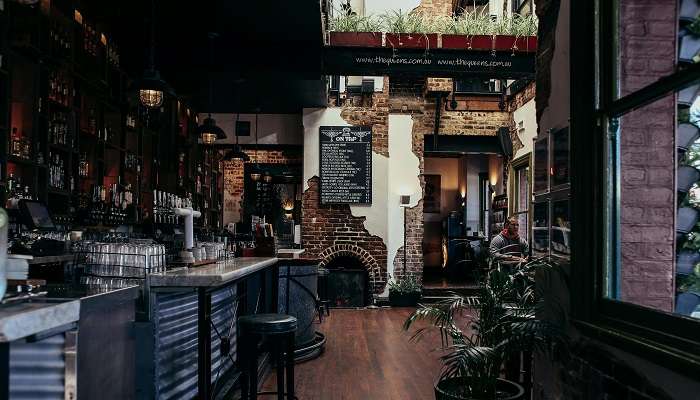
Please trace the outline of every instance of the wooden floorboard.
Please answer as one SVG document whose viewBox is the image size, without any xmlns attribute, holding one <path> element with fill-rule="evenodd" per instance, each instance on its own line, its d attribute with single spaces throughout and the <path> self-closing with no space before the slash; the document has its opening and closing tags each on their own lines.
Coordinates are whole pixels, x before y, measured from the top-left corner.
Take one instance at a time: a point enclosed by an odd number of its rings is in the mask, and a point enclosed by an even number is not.
<svg viewBox="0 0 700 400">
<path fill-rule="evenodd" d="M 325 352 L 318 358 L 295 366 L 296 391 L 299 400 L 378 400 L 382 399 L 413 400 L 434 399 L 433 384 L 440 371 L 440 341 L 437 333 L 431 333 L 418 343 L 409 342 L 410 334 L 402 330 L 403 323 L 412 310 L 408 308 L 391 308 L 393 309 L 359 310 L 335 309 L 316 329 L 327 336 Z M 276 377 L 270 373 L 264 385 L 264 390 L 276 390 Z"/>
</svg>

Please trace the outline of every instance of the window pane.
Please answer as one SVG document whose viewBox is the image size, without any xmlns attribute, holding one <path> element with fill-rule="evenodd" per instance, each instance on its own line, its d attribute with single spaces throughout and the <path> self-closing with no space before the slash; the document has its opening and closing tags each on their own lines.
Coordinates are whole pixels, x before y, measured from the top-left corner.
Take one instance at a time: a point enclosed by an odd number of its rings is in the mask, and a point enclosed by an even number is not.
<svg viewBox="0 0 700 400">
<path fill-rule="evenodd" d="M 698 186 L 700 173 L 700 144 L 697 140 L 700 126 L 700 100 L 689 109 L 679 99 L 686 88 L 681 88 L 676 92 L 610 121 L 612 137 L 617 134 L 617 140 L 612 140 L 608 155 L 611 177 L 609 188 L 609 222 L 613 227 L 606 280 L 610 298 L 652 308 L 656 310 L 700 318 L 700 267 L 700 228 L 698 224 L 700 217 L 700 200 Z M 694 92 L 691 103 L 699 98 Z"/>
<path fill-rule="evenodd" d="M 515 212 L 518 213 L 527 211 L 529 207 L 529 195 L 528 191 L 529 185 L 529 167 L 525 166 L 516 170 L 516 203 Z"/>
<path fill-rule="evenodd" d="M 552 255 L 568 261 L 570 257 L 571 251 L 570 235 L 571 229 L 569 209 L 569 200 L 552 201 L 551 237 Z"/>
<path fill-rule="evenodd" d="M 519 225 L 519 231 L 518 229 L 519 236 L 527 242 L 529 242 L 529 235 L 528 214 L 526 213 L 519 213 L 521 214 L 517 214 L 517 217 Z"/>
<path fill-rule="evenodd" d="M 548 171 L 548 141 L 546 137 L 535 142 L 534 149 L 534 192 L 540 192 L 548 190 L 548 180 L 549 176 Z"/>
<path fill-rule="evenodd" d="M 552 186 L 554 187 L 568 183 L 569 183 L 569 132 L 568 127 L 555 132 L 552 135 L 552 168 L 550 172 L 552 176 Z"/>
<path fill-rule="evenodd" d="M 616 70 L 619 74 L 615 93 L 622 97 L 676 71 L 678 67 L 675 61 L 678 57 L 680 65 L 697 62 L 700 49 L 700 31 L 681 17 L 686 16 L 693 19 L 698 15 L 697 1 L 674 1 L 640 2 L 636 0 L 618 0 L 618 45 L 616 50 L 618 64 Z M 679 17 L 681 21 L 679 30 Z"/>
<path fill-rule="evenodd" d="M 548 216 L 549 212 L 549 203 L 545 202 L 540 203 L 534 203 L 533 208 L 533 256 L 540 257 L 548 255 L 549 251 L 549 220 Z"/>
</svg>

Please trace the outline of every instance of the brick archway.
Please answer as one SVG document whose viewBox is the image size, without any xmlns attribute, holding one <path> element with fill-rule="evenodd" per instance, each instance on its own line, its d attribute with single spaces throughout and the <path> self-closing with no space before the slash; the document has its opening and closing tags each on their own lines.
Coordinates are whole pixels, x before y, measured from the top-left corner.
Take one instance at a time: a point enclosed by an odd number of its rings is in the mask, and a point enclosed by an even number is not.
<svg viewBox="0 0 700 400">
<path fill-rule="evenodd" d="M 347 244 L 337 244 L 326 249 L 320 253 L 319 257 L 321 260 L 318 266 L 324 267 L 335 258 L 343 256 L 347 256 L 354 257 L 360 260 L 363 266 L 367 269 L 369 277 L 369 283 L 372 288 L 372 293 L 379 293 L 383 291 L 386 280 L 383 275 L 386 271 L 383 271 L 379 262 L 367 251 L 359 246 Z"/>
</svg>

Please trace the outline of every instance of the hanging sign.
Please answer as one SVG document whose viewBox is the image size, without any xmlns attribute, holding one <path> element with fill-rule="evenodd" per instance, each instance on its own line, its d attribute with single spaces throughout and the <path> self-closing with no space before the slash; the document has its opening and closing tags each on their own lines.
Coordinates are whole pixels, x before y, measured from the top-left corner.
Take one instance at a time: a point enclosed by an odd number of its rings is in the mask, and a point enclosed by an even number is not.
<svg viewBox="0 0 700 400">
<path fill-rule="evenodd" d="M 372 138 L 371 127 L 357 126 L 322 126 L 319 133 L 320 161 L 320 204 L 371 204 L 372 194 Z"/>
</svg>

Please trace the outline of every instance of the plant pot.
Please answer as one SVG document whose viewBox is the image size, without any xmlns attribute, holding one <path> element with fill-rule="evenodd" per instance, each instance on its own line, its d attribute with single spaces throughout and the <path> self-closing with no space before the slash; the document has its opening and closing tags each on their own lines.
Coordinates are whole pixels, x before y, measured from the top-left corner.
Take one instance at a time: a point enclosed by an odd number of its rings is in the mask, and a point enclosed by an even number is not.
<svg viewBox="0 0 700 400">
<path fill-rule="evenodd" d="M 700 38 L 689 33 L 687 33 L 680 37 L 679 56 L 679 61 L 684 62 L 692 62 L 693 57 L 700 51 Z"/>
<path fill-rule="evenodd" d="M 382 47 L 382 32 L 330 32 L 330 45 L 335 46 L 362 47 Z"/>
<path fill-rule="evenodd" d="M 442 40 L 442 48 L 449 49 L 486 50 L 491 50 L 493 46 L 493 37 L 485 35 L 466 35 L 444 34 L 441 36 Z"/>
<path fill-rule="evenodd" d="M 514 51 L 532 52 L 536 51 L 537 47 L 537 37 L 520 37 L 508 35 L 497 35 L 495 38 L 495 50 Z"/>
<path fill-rule="evenodd" d="M 685 250 L 680 252 L 677 256 L 676 267 L 676 274 L 690 275 L 692 273 L 695 266 L 700 260 L 700 252 L 696 251 Z"/>
<path fill-rule="evenodd" d="M 433 49 L 438 47 L 438 34 L 408 33 L 386 33 L 386 47 L 401 48 L 422 48 Z"/>
<path fill-rule="evenodd" d="M 691 106 L 693 102 L 696 98 L 698 93 L 698 89 L 700 88 L 700 84 L 696 84 L 685 88 L 681 90 L 678 94 L 678 104 L 680 105 Z"/>
<path fill-rule="evenodd" d="M 700 133 L 695 125 L 688 123 L 684 123 L 679 125 L 678 129 L 677 138 L 677 145 L 678 147 L 686 149 L 696 141 Z"/>
<path fill-rule="evenodd" d="M 415 307 L 418 303 L 421 297 L 421 292 L 402 293 L 389 291 L 389 297 L 390 305 L 393 307 Z"/>
<path fill-rule="evenodd" d="M 686 292 L 678 295 L 676 300 L 676 304 L 674 312 L 678 314 L 685 315 L 690 315 L 697 310 L 700 303 L 700 297 L 698 294 L 690 292 Z"/>
<path fill-rule="evenodd" d="M 700 171 L 694 167 L 685 165 L 678 168 L 677 175 L 677 190 L 684 193 L 688 191 L 692 186 L 695 183 L 700 179 Z"/>
<path fill-rule="evenodd" d="M 679 9 L 679 18 L 681 19 L 694 20 L 700 13 L 700 6 L 697 0 L 682 0 L 681 5 Z"/>
<path fill-rule="evenodd" d="M 466 397 L 459 394 L 455 394 L 459 388 L 465 384 L 463 378 L 448 378 L 439 380 L 435 385 L 435 399 L 438 400 L 519 400 L 524 398 L 524 388 L 520 385 L 514 382 L 502 379 L 497 379 L 496 389 L 497 391 L 496 397 L 492 399 L 484 399 L 472 397 Z"/>
<path fill-rule="evenodd" d="M 691 231 L 698 221 L 699 216 L 697 210 L 693 208 L 689 207 L 683 207 L 678 209 L 677 224 L 677 232 L 684 233 L 688 233 Z"/>
</svg>

